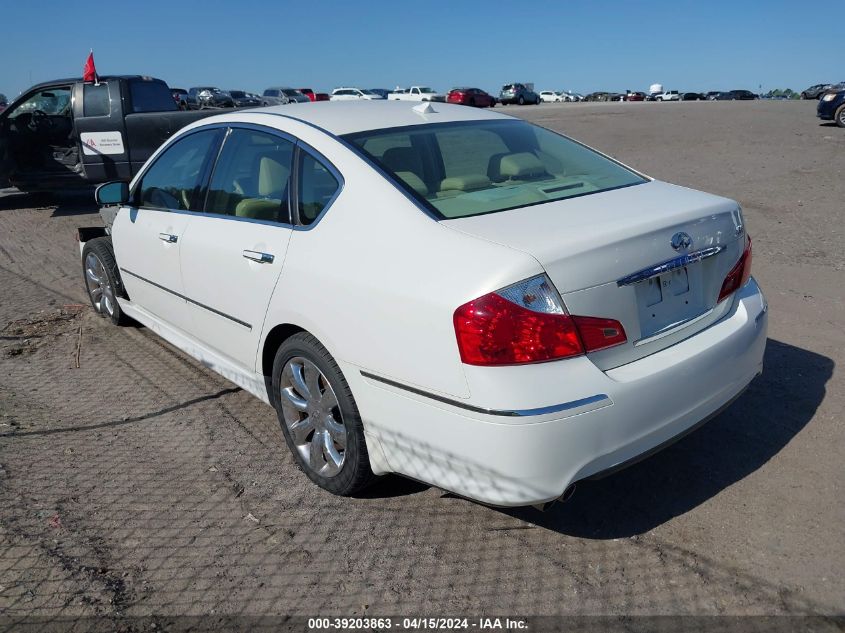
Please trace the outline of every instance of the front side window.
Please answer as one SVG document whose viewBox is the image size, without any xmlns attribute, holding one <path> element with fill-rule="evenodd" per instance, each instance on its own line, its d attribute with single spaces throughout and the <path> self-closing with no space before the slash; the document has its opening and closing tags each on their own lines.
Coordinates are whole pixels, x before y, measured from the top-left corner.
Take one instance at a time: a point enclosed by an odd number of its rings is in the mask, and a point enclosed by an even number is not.
<svg viewBox="0 0 845 633">
<path fill-rule="evenodd" d="M 288 202 L 288 192 L 294 146 L 290 141 L 275 135 L 255 130 L 234 128 L 225 141 L 211 178 L 205 208 L 206 212 L 245 218 L 290 223 L 290 216 Z"/>
<path fill-rule="evenodd" d="M 198 131 L 176 141 L 162 153 L 145 173 L 137 188 L 136 205 L 147 208 L 173 210 L 196 210 L 199 206 L 199 193 L 204 167 L 211 151 L 215 147 L 219 129 Z"/>
<path fill-rule="evenodd" d="M 446 219 L 478 215 L 564 199 L 643 183 L 647 180 L 636 173 L 568 138 L 522 121 L 473 121 L 415 126 L 356 133 L 344 136 L 381 166 L 400 184 L 424 203 L 435 216 Z"/>
<path fill-rule="evenodd" d="M 310 225 L 319 216 L 336 194 L 340 184 L 326 166 L 305 151 L 300 151 L 298 190 L 299 194 L 298 205 L 298 215 L 299 223 L 303 225 Z"/>
</svg>

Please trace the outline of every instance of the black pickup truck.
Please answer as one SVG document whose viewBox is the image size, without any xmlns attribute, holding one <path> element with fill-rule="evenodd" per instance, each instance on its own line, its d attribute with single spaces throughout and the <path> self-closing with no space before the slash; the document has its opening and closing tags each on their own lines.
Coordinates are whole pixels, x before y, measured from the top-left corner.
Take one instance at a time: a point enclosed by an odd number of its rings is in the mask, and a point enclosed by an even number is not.
<svg viewBox="0 0 845 633">
<path fill-rule="evenodd" d="M 179 110 L 166 83 L 149 76 L 103 76 L 98 83 L 85 83 L 80 79 L 56 80 L 35 85 L 20 95 L 0 115 L 0 188 L 13 186 L 23 191 L 52 191 L 81 187 L 112 180 L 129 180 L 164 141 L 187 124 L 214 113 L 210 111 L 184 112 Z"/>
</svg>

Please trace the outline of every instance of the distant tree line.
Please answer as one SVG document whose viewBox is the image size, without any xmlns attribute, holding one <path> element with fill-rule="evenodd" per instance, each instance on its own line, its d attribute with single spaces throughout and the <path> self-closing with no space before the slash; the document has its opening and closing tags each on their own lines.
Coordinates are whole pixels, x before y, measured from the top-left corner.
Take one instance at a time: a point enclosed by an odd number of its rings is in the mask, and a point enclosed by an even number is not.
<svg viewBox="0 0 845 633">
<path fill-rule="evenodd" d="M 769 92 L 762 96 L 771 98 L 772 97 L 779 97 L 783 96 L 789 99 L 800 99 L 800 93 L 797 93 L 791 89 L 787 88 L 788 89 L 778 89 L 770 90 Z"/>
</svg>

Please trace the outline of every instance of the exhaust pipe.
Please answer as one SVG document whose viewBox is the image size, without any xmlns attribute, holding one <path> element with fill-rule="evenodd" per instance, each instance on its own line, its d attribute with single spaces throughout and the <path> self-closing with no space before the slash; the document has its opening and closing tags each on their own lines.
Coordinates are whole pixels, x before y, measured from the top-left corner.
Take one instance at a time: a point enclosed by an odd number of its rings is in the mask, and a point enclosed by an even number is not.
<svg viewBox="0 0 845 633">
<path fill-rule="evenodd" d="M 559 498 L 540 504 L 535 504 L 532 506 L 541 512 L 545 512 L 554 506 L 558 502 L 566 502 L 573 497 L 577 485 L 573 483 L 567 487 Z"/>
</svg>

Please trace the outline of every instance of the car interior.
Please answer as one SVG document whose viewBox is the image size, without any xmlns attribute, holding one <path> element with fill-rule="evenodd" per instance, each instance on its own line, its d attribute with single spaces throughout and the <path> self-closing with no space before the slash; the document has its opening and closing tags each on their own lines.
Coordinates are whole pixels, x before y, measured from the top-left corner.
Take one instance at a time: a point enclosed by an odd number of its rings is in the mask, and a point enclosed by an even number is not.
<svg viewBox="0 0 845 633">
<path fill-rule="evenodd" d="M 80 170 L 80 157 L 74 133 L 71 106 L 71 86 L 60 86 L 36 91 L 25 100 L 9 111 L 4 122 L 6 135 L 9 140 L 9 154 L 13 161 L 18 172 L 55 172 L 76 171 Z"/>
</svg>

